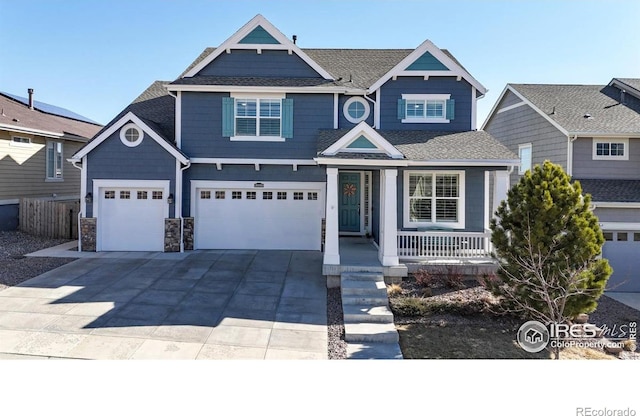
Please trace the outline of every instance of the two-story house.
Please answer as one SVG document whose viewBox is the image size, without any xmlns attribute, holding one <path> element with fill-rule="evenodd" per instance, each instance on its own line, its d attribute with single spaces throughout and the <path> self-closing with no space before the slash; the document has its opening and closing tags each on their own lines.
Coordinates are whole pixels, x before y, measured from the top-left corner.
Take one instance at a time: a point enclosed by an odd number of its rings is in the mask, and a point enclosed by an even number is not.
<svg viewBox="0 0 640 416">
<path fill-rule="evenodd" d="M 606 85 L 576 85 L 508 84 L 495 104 L 483 126 L 489 133 L 519 155 L 521 163 L 517 174 L 512 175 L 511 184 L 515 183 L 531 166 L 549 160 L 562 166 L 572 178 L 579 181 L 584 192 L 592 195 L 594 213 L 598 216 L 606 241 L 603 248 L 603 256 L 608 259 L 614 271 L 609 281 L 608 289 L 616 291 L 640 291 L 640 279 L 637 272 L 640 268 L 640 165 L 640 79 L 614 78 Z"/>
<path fill-rule="evenodd" d="M 100 130 L 102 126 L 76 113 L 60 107 L 34 100 L 34 89 L 28 89 L 28 97 L 22 97 L 7 93 L 0 92 L 0 230 L 14 230 L 18 228 L 19 200 L 24 197 L 50 199 L 79 199 L 80 171 L 65 163 L 64 160 L 72 155 Z"/>
<path fill-rule="evenodd" d="M 501 198 L 507 187 L 508 171 L 518 164 L 517 156 L 485 132 L 476 131 L 476 103 L 487 90 L 447 51 L 426 40 L 415 49 L 302 49 L 259 14 L 216 48 L 207 48 L 185 72 L 173 82 L 155 82 L 71 159 L 82 168 L 82 250 L 120 250 L 265 249 L 324 250 L 324 274 L 339 276 L 341 236 L 371 236 L 380 265 L 388 273 L 407 273 L 400 260 L 410 259 L 487 257 L 489 248 L 488 230 L 490 198 Z M 499 184 L 493 193 L 490 188 L 491 177 Z"/>
</svg>

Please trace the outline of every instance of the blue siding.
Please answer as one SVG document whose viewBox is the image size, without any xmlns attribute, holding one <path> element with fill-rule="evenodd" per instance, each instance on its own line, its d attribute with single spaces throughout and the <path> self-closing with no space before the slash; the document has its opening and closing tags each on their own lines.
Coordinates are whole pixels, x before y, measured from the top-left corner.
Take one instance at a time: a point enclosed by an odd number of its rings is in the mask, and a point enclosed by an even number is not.
<svg viewBox="0 0 640 416">
<path fill-rule="evenodd" d="M 19 204 L 8 204 L 6 205 L 0 205 L 0 231 L 12 231 L 18 229 L 19 208 Z"/>
<path fill-rule="evenodd" d="M 345 118 L 344 113 L 344 103 L 353 96 L 340 95 L 338 105 L 338 128 L 353 128 L 356 124 L 349 121 Z M 368 125 L 373 126 L 374 122 L 374 103 L 369 102 L 370 113 L 366 120 L 365 120 Z M 368 97 L 375 101 L 375 94 Z M 333 104 L 331 107 L 333 108 Z"/>
<path fill-rule="evenodd" d="M 471 129 L 472 110 L 471 95 L 472 86 L 465 80 L 457 81 L 455 77 L 432 77 L 426 81 L 421 77 L 398 77 L 395 82 L 391 79 L 381 87 L 381 129 L 388 130 L 419 130 L 442 131 L 467 131 Z M 455 100 L 455 119 L 448 123 L 402 123 L 397 116 L 397 103 L 403 94 L 451 94 L 451 99 Z"/>
<path fill-rule="evenodd" d="M 294 182 L 326 182 L 326 169 L 322 166 L 298 166 L 298 170 L 294 172 L 291 165 L 286 166 L 282 165 L 261 165 L 260 170 L 256 171 L 253 165 L 223 165 L 222 170 L 217 170 L 215 165 L 209 164 L 193 164 L 189 169 L 185 170 L 183 177 L 183 216 L 190 216 L 190 204 L 191 180 L 239 181 L 245 181 L 266 182 L 271 181 Z"/>
<path fill-rule="evenodd" d="M 216 76 L 253 77 L 273 77 L 284 78 L 288 77 L 305 78 L 318 78 L 321 76 L 296 54 L 289 55 L 288 51 L 274 50 L 263 50 L 260 55 L 254 50 L 233 50 L 230 54 L 225 52 L 220 55 L 200 71 L 197 75 Z"/>
<path fill-rule="evenodd" d="M 465 170 L 465 229 L 457 231 L 480 232 L 484 231 L 484 176 L 485 168 L 467 167 L 469 168 L 450 168 L 435 167 L 431 168 L 425 168 L 424 170 L 438 171 L 445 170 Z M 407 228 L 403 227 L 404 206 L 404 172 L 407 170 L 421 170 L 420 168 L 414 169 L 413 167 L 409 169 L 399 169 L 398 174 L 397 192 L 398 204 L 398 229 L 407 230 L 415 230 L 415 228 Z M 488 168 L 485 170 L 495 170 L 495 168 Z"/>
<path fill-rule="evenodd" d="M 318 129 L 328 129 L 333 128 L 333 94 L 287 94 L 287 98 L 293 99 L 293 138 L 280 142 L 233 141 L 222 136 L 222 98 L 230 95 L 226 93 L 202 93 L 184 92 L 182 96 L 182 150 L 191 157 L 240 158 L 283 158 L 310 159 L 317 156 L 317 141 Z"/>
<path fill-rule="evenodd" d="M 92 192 L 94 179 L 148 180 L 170 180 L 170 193 L 175 194 L 175 180 L 176 162 L 175 158 L 145 133 L 145 136 L 141 144 L 135 147 L 126 147 L 119 138 L 119 131 L 116 132 L 88 154 L 87 185 L 88 192 Z M 91 217 L 93 213 L 93 204 L 87 204 L 87 216 Z M 173 204 L 170 208 L 170 215 L 174 217 L 174 207 Z M 95 204 L 98 196 L 94 195 Z"/>
</svg>

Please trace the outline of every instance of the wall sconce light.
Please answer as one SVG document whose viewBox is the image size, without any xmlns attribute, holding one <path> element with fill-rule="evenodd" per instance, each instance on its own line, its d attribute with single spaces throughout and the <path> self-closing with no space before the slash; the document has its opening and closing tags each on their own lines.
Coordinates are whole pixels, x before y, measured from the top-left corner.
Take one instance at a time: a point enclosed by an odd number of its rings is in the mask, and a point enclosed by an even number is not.
<svg viewBox="0 0 640 416">
<path fill-rule="evenodd" d="M 169 195 L 167 199 L 167 203 L 169 204 L 173 204 L 174 202 L 174 196 L 173 194 L 169 194 Z"/>
<path fill-rule="evenodd" d="M 86 194 L 85 198 L 85 202 L 90 204 L 91 203 L 93 202 L 93 197 L 91 192 L 90 192 Z"/>
</svg>

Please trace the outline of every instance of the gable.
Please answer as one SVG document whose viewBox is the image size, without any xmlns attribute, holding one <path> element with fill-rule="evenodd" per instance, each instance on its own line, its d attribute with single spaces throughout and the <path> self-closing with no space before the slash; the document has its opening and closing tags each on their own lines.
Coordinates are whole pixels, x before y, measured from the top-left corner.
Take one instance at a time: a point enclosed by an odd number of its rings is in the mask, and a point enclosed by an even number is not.
<svg viewBox="0 0 640 416">
<path fill-rule="evenodd" d="M 406 68 L 407 71 L 447 71 L 450 69 L 431 54 L 431 53 L 427 51 L 407 67 Z"/>
<path fill-rule="evenodd" d="M 241 44 L 281 44 L 259 24 L 255 29 L 254 29 L 247 35 L 238 42 Z"/>
<path fill-rule="evenodd" d="M 379 153 L 395 159 L 401 159 L 405 157 L 398 149 L 391 144 L 375 130 L 370 126 L 363 121 L 345 134 L 323 151 L 321 152 L 323 156 L 334 156 L 339 153 Z"/>
<path fill-rule="evenodd" d="M 251 77 L 268 77 L 273 78 L 277 77 L 310 78 L 317 78 L 322 79 L 315 70 L 311 67 L 298 56 L 283 50 L 265 50 L 258 54 L 256 50 L 232 50 L 231 53 L 223 53 L 201 70 L 197 76 Z"/>
<path fill-rule="evenodd" d="M 358 150 L 367 149 L 377 149 L 377 146 L 374 144 L 368 139 L 363 135 L 361 135 L 358 137 L 348 145 L 345 147 L 348 149 L 360 149 Z"/>
</svg>

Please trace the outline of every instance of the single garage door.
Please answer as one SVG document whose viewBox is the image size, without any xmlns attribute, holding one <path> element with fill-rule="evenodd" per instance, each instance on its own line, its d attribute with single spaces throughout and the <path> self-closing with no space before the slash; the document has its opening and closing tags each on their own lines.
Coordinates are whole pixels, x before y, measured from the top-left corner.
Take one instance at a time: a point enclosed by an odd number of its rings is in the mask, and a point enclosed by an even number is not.
<svg viewBox="0 0 640 416">
<path fill-rule="evenodd" d="M 250 185 L 239 183 L 234 187 L 203 186 L 195 188 L 195 248 L 200 249 L 280 249 L 303 250 L 320 250 L 321 242 L 321 226 L 324 209 L 324 202 L 322 184 L 304 183 L 293 183 L 282 186 L 264 184 L 264 188 L 257 189 Z"/>
<path fill-rule="evenodd" d="M 164 220 L 168 215 L 168 208 L 166 191 L 162 188 L 118 187 L 99 187 L 100 203 L 97 217 L 98 231 L 98 237 L 100 241 L 99 251 L 164 251 Z"/>
<path fill-rule="evenodd" d="M 604 232 L 606 242 L 603 247 L 603 257 L 607 259 L 613 269 L 613 273 L 609 279 L 607 289 L 616 292 L 640 292 L 640 231 L 605 231 Z"/>
</svg>

